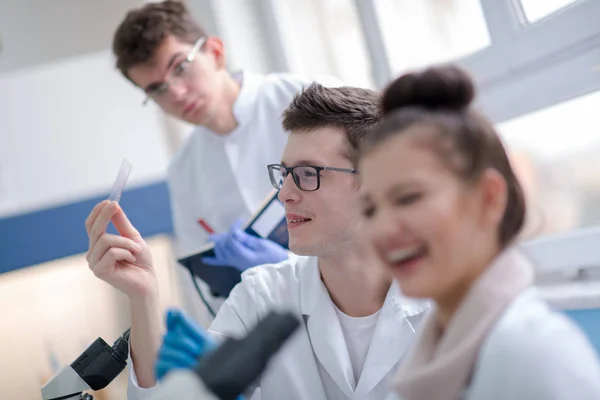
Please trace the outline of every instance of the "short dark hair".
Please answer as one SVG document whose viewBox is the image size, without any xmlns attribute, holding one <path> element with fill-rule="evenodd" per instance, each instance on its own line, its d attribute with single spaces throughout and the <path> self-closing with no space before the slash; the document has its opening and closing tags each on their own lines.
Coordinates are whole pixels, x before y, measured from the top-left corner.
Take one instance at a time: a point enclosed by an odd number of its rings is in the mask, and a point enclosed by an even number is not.
<svg viewBox="0 0 600 400">
<path fill-rule="evenodd" d="M 283 128 L 287 131 L 311 131 L 321 128 L 330 127 L 342 129 L 346 134 L 348 145 L 347 156 L 354 166 L 358 161 L 358 153 L 362 140 L 380 120 L 380 95 L 372 90 L 353 87 L 325 87 L 320 84 L 313 83 L 296 95 L 287 109 L 283 112 Z"/>
<path fill-rule="evenodd" d="M 206 36 L 206 32 L 194 19 L 182 1 L 167 0 L 162 2 L 154 3 L 149 3 L 140 8 L 128 12 L 125 18 L 118 27 L 114 35 L 112 48 L 116 59 L 116 66 L 126 78 L 130 79 L 127 72 L 131 67 L 148 62 L 153 58 L 158 48 L 167 36 L 171 35 L 186 43 L 194 44 L 201 36 Z"/>
<path fill-rule="evenodd" d="M 448 164 L 457 175 L 466 181 L 475 181 L 488 168 L 496 169 L 506 181 L 508 193 L 507 205 L 499 229 L 500 246 L 504 247 L 516 237 L 522 228 L 525 220 L 526 205 L 523 191 L 509 161 L 506 151 L 498 135 L 490 121 L 470 106 L 475 96 L 475 86 L 470 76 L 462 69 L 453 65 L 441 65 L 402 75 L 388 86 L 384 93 L 382 101 L 382 109 L 384 116 L 381 123 L 367 139 L 361 149 L 361 156 L 390 138 L 407 132 L 410 127 L 417 125 L 425 125 L 434 127 L 435 136 L 424 138 L 430 140 L 435 150 Z"/>
</svg>

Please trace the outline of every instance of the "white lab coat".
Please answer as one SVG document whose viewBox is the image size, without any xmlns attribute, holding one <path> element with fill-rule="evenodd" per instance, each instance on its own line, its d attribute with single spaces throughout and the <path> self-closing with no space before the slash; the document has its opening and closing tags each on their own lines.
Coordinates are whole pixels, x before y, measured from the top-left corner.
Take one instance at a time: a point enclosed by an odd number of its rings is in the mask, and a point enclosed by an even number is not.
<svg viewBox="0 0 600 400">
<path fill-rule="evenodd" d="M 348 399 L 365 400 L 383 400 L 390 396 L 389 381 L 416 335 L 415 331 L 429 306 L 427 302 L 407 298 L 401 295 L 396 283 L 390 288 L 377 322 L 360 379 L 356 382 L 342 330 L 332 301 L 321 279 L 317 259 L 313 257 L 295 257 L 276 265 L 260 266 L 244 272 L 242 282 L 236 286 L 221 308 L 210 328 L 210 334 L 220 337 L 245 335 L 266 313 L 273 309 L 291 310 L 303 322 L 297 332 L 272 360 L 270 365 L 257 383 L 258 388 L 251 399 L 274 400 L 344 400 Z"/>
<path fill-rule="evenodd" d="M 400 292 L 396 284 L 392 284 L 380 313 L 360 379 L 357 385 L 343 334 L 334 305 L 321 279 L 317 258 L 293 256 L 280 264 L 259 266 L 245 271 L 242 275 L 242 282 L 236 286 L 222 306 L 208 332 L 217 339 L 222 340 L 229 336 L 236 337 L 244 336 L 267 312 L 275 309 L 292 311 L 303 322 L 298 330 L 272 359 L 266 371 L 258 381 L 251 400 L 385 400 L 395 398 L 390 390 L 389 382 L 410 345 L 414 343 L 420 323 L 429 307 L 429 302 L 406 298 Z M 134 370 L 130 362 L 128 393 L 128 400 L 152 399 L 158 388 L 139 388 Z"/>
<path fill-rule="evenodd" d="M 485 342 L 479 354 L 470 385 L 464 394 L 464 400 L 511 400 L 515 399 L 538 400 L 585 400 L 600 399 L 600 368 L 598 359 L 594 350 L 581 330 L 565 316 L 557 312 L 552 311 L 540 297 L 536 289 L 532 288 L 520 295 L 505 312 Z"/>
<path fill-rule="evenodd" d="M 288 136 L 281 126 L 281 116 L 295 95 L 314 80 L 328 86 L 340 86 L 339 81 L 328 76 L 311 78 L 288 74 L 255 75 L 245 72 L 234 76 L 241 82 L 241 90 L 233 108 L 233 113 L 239 125 L 229 135 L 219 135 L 203 127 L 197 127 L 173 158 L 169 167 L 167 176 L 176 242 L 175 254 L 178 258 L 193 253 L 207 242 L 209 236 L 196 221 L 202 217 L 218 232 L 226 231 L 237 218 L 249 218 L 262 203 L 265 197 L 272 189 L 266 165 L 280 162 Z M 210 321 L 186 271 L 181 267 L 185 309 L 205 325 Z"/>
</svg>

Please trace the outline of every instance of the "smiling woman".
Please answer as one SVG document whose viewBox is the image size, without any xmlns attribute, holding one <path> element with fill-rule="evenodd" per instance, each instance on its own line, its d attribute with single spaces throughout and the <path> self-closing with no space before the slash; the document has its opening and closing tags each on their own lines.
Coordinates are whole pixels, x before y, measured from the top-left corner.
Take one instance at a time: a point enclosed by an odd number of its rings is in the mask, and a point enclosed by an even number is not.
<svg viewBox="0 0 600 400">
<path fill-rule="evenodd" d="M 508 392 L 511 398 L 543 399 L 596 398 L 600 395 L 600 365 L 592 347 L 581 331 L 562 315 L 550 310 L 533 287 L 533 268 L 529 261 L 512 243 L 526 220 L 524 196 L 498 135 L 489 121 L 470 106 L 474 96 L 474 84 L 465 72 L 454 66 L 429 68 L 401 76 L 388 87 L 383 98 L 384 119 L 363 147 L 360 163 L 367 229 L 370 240 L 381 260 L 394 275 L 404 294 L 413 297 L 434 299 L 435 307 L 424 323 L 417 343 L 396 376 L 394 387 L 402 400 L 489 399 L 491 393 Z"/>
<path fill-rule="evenodd" d="M 421 74 L 408 74 L 397 80 L 387 89 L 383 102 L 383 109 L 388 115 L 366 143 L 366 154 L 361 165 L 367 202 L 365 214 L 369 219 L 374 243 L 382 258 L 393 265 L 400 284 L 409 296 L 443 298 L 453 286 L 469 284 L 495 254 L 510 243 L 520 230 L 525 217 L 525 206 L 523 194 L 498 136 L 489 121 L 468 107 L 474 96 L 474 87 L 468 77 L 457 68 L 430 68 Z M 417 263 L 429 264 L 432 274 L 425 273 L 429 268 L 421 268 L 422 273 L 413 273 Z M 433 272 L 439 268 L 446 277 L 444 287 Z M 460 268 L 469 264 L 475 268 L 464 277 Z"/>
</svg>

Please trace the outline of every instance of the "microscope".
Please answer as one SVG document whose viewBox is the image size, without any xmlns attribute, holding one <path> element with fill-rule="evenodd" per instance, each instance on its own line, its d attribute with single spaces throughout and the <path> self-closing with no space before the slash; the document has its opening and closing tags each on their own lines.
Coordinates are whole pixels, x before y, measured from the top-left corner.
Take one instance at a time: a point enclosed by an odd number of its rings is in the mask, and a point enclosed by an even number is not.
<svg viewBox="0 0 600 400">
<path fill-rule="evenodd" d="M 111 348 L 102 338 L 97 338 L 75 361 L 59 370 L 42 388 L 42 400 L 93 400 L 93 396 L 83 392 L 90 389 L 95 391 L 103 389 L 117 377 L 127 365 L 128 351 L 129 329 L 115 341 Z"/>
<path fill-rule="evenodd" d="M 234 400 L 255 381 L 265 368 L 270 359 L 299 326 L 299 319 L 291 313 L 274 311 L 265 316 L 244 338 L 230 338 L 221 343 L 218 348 L 202 357 L 196 369 L 184 370 L 175 370 L 169 373 L 157 388 L 152 400 L 180 399 L 211 400 Z M 100 337 L 91 345 L 70 365 L 64 367 L 42 387 L 42 400 L 94 400 L 91 395 L 83 392 L 87 390 L 99 390 L 107 386 L 127 366 L 129 329 L 111 347 Z"/>
</svg>

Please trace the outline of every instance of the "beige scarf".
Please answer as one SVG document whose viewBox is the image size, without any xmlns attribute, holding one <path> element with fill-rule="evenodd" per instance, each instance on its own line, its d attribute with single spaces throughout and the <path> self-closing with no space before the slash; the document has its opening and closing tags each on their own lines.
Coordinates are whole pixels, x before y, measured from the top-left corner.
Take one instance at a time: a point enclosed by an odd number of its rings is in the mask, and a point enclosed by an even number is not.
<svg viewBox="0 0 600 400">
<path fill-rule="evenodd" d="M 440 332 L 437 313 L 435 307 L 428 315 L 417 343 L 394 379 L 392 385 L 402 400 L 459 400 L 466 388 L 481 346 L 495 323 L 504 311 L 518 295 L 522 293 L 533 281 L 533 270 L 524 255 L 514 248 L 509 248 L 499 255 L 473 285 L 443 333 Z"/>
</svg>

